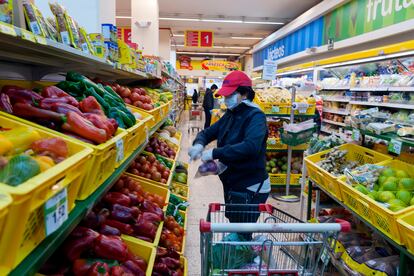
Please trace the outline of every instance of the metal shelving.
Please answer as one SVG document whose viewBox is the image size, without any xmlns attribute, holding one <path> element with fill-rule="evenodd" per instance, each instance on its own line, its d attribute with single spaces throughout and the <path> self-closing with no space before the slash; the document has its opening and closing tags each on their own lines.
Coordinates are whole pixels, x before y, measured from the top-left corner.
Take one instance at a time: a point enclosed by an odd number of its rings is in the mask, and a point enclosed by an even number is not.
<svg viewBox="0 0 414 276">
<path fill-rule="evenodd" d="M 131 162 L 144 150 L 146 143 L 144 143 L 136 149 L 126 161 L 120 165 L 108 179 L 91 195 L 85 200 L 76 202 L 75 208 L 70 212 L 67 220 L 61 225 L 59 229 L 49 236 L 38 245 L 35 250 L 30 253 L 9 275 L 11 276 L 34 275 L 48 258 L 53 254 L 58 247 L 62 244 L 65 239 L 80 222 L 87 213 L 101 198 L 104 195 L 109 191 L 113 184 L 128 167 Z M 165 119 L 151 129 L 149 134 L 150 136 L 156 132 L 160 126 L 167 120 Z"/>
<path fill-rule="evenodd" d="M 323 119 L 322 122 L 334 125 L 345 127 L 346 125 L 345 123 L 339 122 L 334 121 L 326 119 Z"/>
<path fill-rule="evenodd" d="M 347 116 L 348 115 L 350 115 L 350 112 L 348 110 L 342 109 L 344 110 L 339 109 L 335 109 L 323 108 L 323 112 L 335 114 Z"/>
<path fill-rule="evenodd" d="M 356 101 L 350 101 L 349 103 L 353 105 L 361 105 L 370 106 L 381 107 L 385 107 L 403 109 L 413 109 L 414 111 L 414 105 L 412 104 L 406 104 L 392 103 L 374 102 Z"/>
</svg>

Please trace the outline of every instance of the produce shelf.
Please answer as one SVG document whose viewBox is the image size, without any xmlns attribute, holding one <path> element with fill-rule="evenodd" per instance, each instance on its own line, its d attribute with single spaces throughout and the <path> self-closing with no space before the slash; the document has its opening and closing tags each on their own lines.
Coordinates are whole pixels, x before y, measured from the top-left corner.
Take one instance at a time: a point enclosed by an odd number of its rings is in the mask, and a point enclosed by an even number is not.
<svg viewBox="0 0 414 276">
<path fill-rule="evenodd" d="M 264 114 L 268 117 L 283 118 L 288 118 L 288 119 L 290 118 L 290 114 Z M 304 115 L 298 114 L 300 115 L 295 114 L 294 117 L 295 118 L 313 118 L 314 116 L 314 114 L 310 115 L 306 115 L 305 113 Z"/>
<path fill-rule="evenodd" d="M 75 208 L 70 212 L 67 220 L 61 225 L 59 229 L 45 239 L 37 246 L 35 250 L 30 253 L 9 275 L 11 276 L 32 275 L 36 274 L 39 269 L 43 264 L 55 251 L 72 231 L 80 222 L 87 213 L 101 198 L 104 195 L 109 191 L 113 184 L 128 167 L 131 162 L 144 150 L 146 143 L 143 143 L 133 152 L 129 158 L 125 160 L 103 184 L 92 194 L 86 199 L 82 201 L 78 201 Z M 156 132 L 160 126 L 164 123 L 166 119 L 164 119 L 151 129 L 149 133 L 150 136 Z"/>
<path fill-rule="evenodd" d="M 350 88 L 350 86 L 337 86 L 339 87 L 331 86 L 326 86 L 321 89 L 322 90 L 349 90 Z"/>
<path fill-rule="evenodd" d="M 407 109 L 414 110 L 414 105 L 412 104 L 408 104 L 390 103 L 374 102 L 356 101 L 350 101 L 349 103 L 353 105 L 361 105 L 379 107 L 385 107 L 403 109 Z"/>
<path fill-rule="evenodd" d="M 323 119 L 322 122 L 326 123 L 340 126 L 345 127 L 346 125 L 345 123 L 339 122 L 334 121 L 326 119 Z"/>
<path fill-rule="evenodd" d="M 397 134 L 393 133 L 378 134 L 368 131 L 364 130 L 360 130 L 361 134 L 373 137 L 384 140 L 389 141 L 392 139 L 395 140 L 402 142 L 403 146 L 405 146 L 414 147 L 414 141 L 411 141 L 400 138 Z"/>
<path fill-rule="evenodd" d="M 341 115 L 345 115 L 345 116 L 350 114 L 351 113 L 347 110 L 337 109 L 337 110 L 335 109 L 323 108 L 323 112 L 335 114 Z"/>
</svg>

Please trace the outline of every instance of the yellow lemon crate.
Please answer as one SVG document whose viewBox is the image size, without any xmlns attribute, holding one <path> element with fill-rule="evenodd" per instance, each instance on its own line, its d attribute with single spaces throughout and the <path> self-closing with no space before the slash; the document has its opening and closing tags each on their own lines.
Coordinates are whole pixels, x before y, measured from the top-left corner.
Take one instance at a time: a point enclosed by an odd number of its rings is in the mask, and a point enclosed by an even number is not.
<svg viewBox="0 0 414 276">
<path fill-rule="evenodd" d="M 137 119 L 137 123 L 133 126 L 127 129 L 124 129 L 127 133 L 124 140 L 125 141 L 124 146 L 124 159 L 127 159 L 140 145 L 144 143 L 147 137 L 149 130 L 150 121 L 153 117 L 147 113 L 144 112 L 134 107 L 128 106 L 128 108 L 134 115 L 138 113 L 141 119 Z"/>
<path fill-rule="evenodd" d="M 12 197 L 13 201 L 9 207 L 9 216 L 11 220 L 4 226 L 0 243 L 0 267 L 8 269 L 12 269 L 21 261 L 47 236 L 46 229 L 46 203 L 50 204 L 58 198 L 67 204 L 62 205 L 67 215 L 74 207 L 80 186 L 83 182 L 86 172 L 85 168 L 91 159 L 93 150 L 71 139 L 63 138 L 68 146 L 69 152 L 69 157 L 45 171 L 40 173 L 23 183 L 17 186 L 11 186 L 4 183 L 0 183 L 0 191 L 8 193 Z M 0 126 L 6 128 L 25 127 L 34 129 L 38 132 L 41 138 L 52 138 L 60 136 L 41 128 L 31 125 L 27 125 L 20 120 L 8 117 L 0 117 Z"/>
<path fill-rule="evenodd" d="M 0 242 L 3 243 L 5 239 L 6 239 L 10 238 L 4 235 L 4 230 L 7 226 L 7 225 L 12 219 L 9 215 L 8 217 L 10 207 L 12 202 L 12 198 L 9 194 L 4 192 L 0 192 Z M 10 266 L 5 265 L 0 262 L 0 275 L 7 275 L 7 274 L 10 270 Z"/>
<path fill-rule="evenodd" d="M 414 206 L 410 206 L 396 212 L 391 211 L 380 203 L 358 191 L 346 183 L 346 175 L 339 178 L 340 187 L 344 202 L 350 208 L 373 225 L 380 231 L 398 243 L 403 245 L 404 239 L 402 233 L 404 233 L 399 230 L 398 219 L 406 214 L 414 212 Z M 379 163 L 378 165 L 389 167 L 396 169 L 401 169 L 409 173 L 410 177 L 414 179 L 414 166 L 397 160 L 390 160 Z"/>
<path fill-rule="evenodd" d="M 273 185 L 285 185 L 287 180 L 286 178 L 287 174 L 273 174 L 269 173 L 270 180 L 270 184 Z M 302 175 L 300 174 L 291 174 L 290 183 L 290 185 L 300 185 L 300 179 Z"/>
<path fill-rule="evenodd" d="M 305 157 L 305 162 L 307 167 L 308 175 L 311 179 L 321 186 L 331 194 L 337 198 L 337 199 L 342 201 L 342 197 L 340 188 L 338 180 L 339 176 L 335 176 L 320 167 L 317 163 L 325 158 L 327 153 L 333 149 L 328 150 L 324 151 Z M 390 156 L 376 152 L 376 151 L 369 149 L 353 144 L 346 144 L 336 147 L 342 150 L 348 151 L 345 157 L 348 161 L 355 161 L 360 163 L 360 165 L 367 164 L 375 164 L 384 161 L 393 159 Z"/>
<path fill-rule="evenodd" d="M 407 247 L 408 251 L 412 254 L 414 254 L 414 211 L 411 211 L 401 216 L 397 219 L 398 227 L 400 233 L 402 238 L 402 243 Z"/>
<path fill-rule="evenodd" d="M 133 240 L 126 239 L 125 237 L 122 237 L 123 241 L 127 244 L 129 250 L 136 256 L 140 257 L 146 261 L 147 265 L 146 276 L 151 276 L 152 274 L 156 256 L 156 248 L 152 246 L 150 246 L 141 241 L 137 239 Z"/>
<path fill-rule="evenodd" d="M 272 115 L 286 115 L 290 114 L 291 106 L 290 104 L 286 103 L 266 103 L 259 100 L 255 100 L 255 102 L 265 114 Z"/>
<path fill-rule="evenodd" d="M 29 125 L 58 136 L 67 140 L 80 144 L 93 150 L 91 159 L 81 168 L 86 174 L 79 191 L 77 200 L 84 200 L 98 188 L 113 172 L 118 165 L 122 163 L 124 152 L 124 140 L 127 132 L 119 128 L 113 137 L 104 143 L 97 145 L 90 144 L 48 128 L 4 112 L 0 112 L 0 115 L 11 118 L 16 121 L 21 122 L 24 124 Z"/>
</svg>

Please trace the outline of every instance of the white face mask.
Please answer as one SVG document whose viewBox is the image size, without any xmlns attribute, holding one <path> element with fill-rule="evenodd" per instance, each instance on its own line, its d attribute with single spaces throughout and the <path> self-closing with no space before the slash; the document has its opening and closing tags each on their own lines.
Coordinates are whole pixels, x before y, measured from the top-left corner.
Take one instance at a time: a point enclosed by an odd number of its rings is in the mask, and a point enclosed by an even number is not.
<svg viewBox="0 0 414 276">
<path fill-rule="evenodd" d="M 227 108 L 231 110 L 235 108 L 241 101 L 241 100 L 238 93 L 233 93 L 232 95 L 225 97 L 225 99 L 224 101 Z"/>
</svg>

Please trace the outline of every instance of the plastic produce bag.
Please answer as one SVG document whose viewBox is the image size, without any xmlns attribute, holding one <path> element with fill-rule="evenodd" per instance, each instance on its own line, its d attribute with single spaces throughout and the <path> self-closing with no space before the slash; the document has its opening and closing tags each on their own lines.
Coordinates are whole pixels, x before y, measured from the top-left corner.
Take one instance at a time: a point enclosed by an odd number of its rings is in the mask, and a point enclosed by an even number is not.
<svg viewBox="0 0 414 276">
<path fill-rule="evenodd" d="M 243 245 L 217 244 L 212 247 L 213 261 L 213 268 L 217 269 L 222 267 L 226 269 L 238 269 L 249 264 L 253 263 L 255 257 L 257 256 L 251 246 Z M 246 241 L 242 236 L 236 233 L 232 233 L 224 237 L 222 241 L 229 242 L 241 242 Z"/>
<path fill-rule="evenodd" d="M 371 271 L 370 275 L 374 275 L 376 273 L 380 272 L 384 273 L 389 276 L 391 276 L 398 275 L 397 270 L 398 272 L 399 262 L 399 257 L 398 255 L 394 255 L 392 256 L 370 260 L 366 262 L 365 263 L 365 264 Z"/>
<path fill-rule="evenodd" d="M 227 168 L 228 167 L 219 161 L 207 161 L 209 162 L 202 163 L 199 167 L 195 176 L 195 178 L 197 178 L 210 175 L 218 175 L 224 172 Z"/>
</svg>

